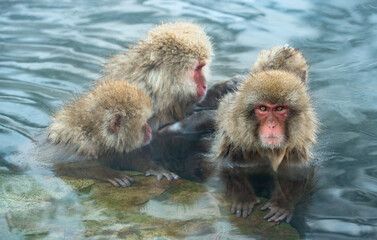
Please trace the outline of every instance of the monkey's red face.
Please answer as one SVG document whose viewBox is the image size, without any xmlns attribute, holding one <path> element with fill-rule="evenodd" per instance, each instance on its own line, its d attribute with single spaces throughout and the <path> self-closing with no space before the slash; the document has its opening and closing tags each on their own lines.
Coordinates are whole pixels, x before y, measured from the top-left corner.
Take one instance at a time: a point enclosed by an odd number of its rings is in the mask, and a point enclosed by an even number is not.
<svg viewBox="0 0 377 240">
<path fill-rule="evenodd" d="M 200 101 L 205 95 L 207 90 L 207 86 L 206 79 L 204 75 L 202 70 L 203 68 L 206 64 L 204 63 L 199 63 L 196 67 L 194 71 L 193 79 L 196 85 L 197 95 L 197 101 Z"/>
<path fill-rule="evenodd" d="M 143 145 L 143 146 L 149 144 L 152 138 L 152 132 L 150 127 L 148 123 L 146 123 L 143 127 L 144 136 Z"/>
<path fill-rule="evenodd" d="M 265 147 L 269 147 L 273 148 L 278 146 L 284 142 L 285 135 L 285 131 L 284 124 L 289 112 L 289 109 L 287 105 L 275 104 L 272 105 L 267 103 L 259 103 L 255 108 L 255 113 L 260 123 L 259 128 L 259 136 L 262 143 Z"/>
</svg>

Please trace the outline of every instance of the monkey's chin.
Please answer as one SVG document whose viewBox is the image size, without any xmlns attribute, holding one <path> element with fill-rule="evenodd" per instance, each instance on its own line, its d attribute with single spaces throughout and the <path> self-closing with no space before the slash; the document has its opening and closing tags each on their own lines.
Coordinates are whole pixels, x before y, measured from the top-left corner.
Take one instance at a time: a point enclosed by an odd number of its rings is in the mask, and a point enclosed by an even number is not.
<svg viewBox="0 0 377 240">
<path fill-rule="evenodd" d="M 206 93 L 206 91 L 203 95 L 197 94 L 196 98 L 195 99 L 196 103 L 200 103 L 201 102 L 205 99 Z"/>
<path fill-rule="evenodd" d="M 260 137 L 260 142 L 262 147 L 265 148 L 275 149 L 282 148 L 284 145 L 285 140 L 284 136 L 280 135 L 272 136 L 274 135 L 265 136 L 267 135 L 263 135 L 261 136 Z"/>
<path fill-rule="evenodd" d="M 142 146 L 148 145 L 152 140 L 152 135 L 147 135 L 149 136 L 145 136 L 143 141 Z"/>
</svg>

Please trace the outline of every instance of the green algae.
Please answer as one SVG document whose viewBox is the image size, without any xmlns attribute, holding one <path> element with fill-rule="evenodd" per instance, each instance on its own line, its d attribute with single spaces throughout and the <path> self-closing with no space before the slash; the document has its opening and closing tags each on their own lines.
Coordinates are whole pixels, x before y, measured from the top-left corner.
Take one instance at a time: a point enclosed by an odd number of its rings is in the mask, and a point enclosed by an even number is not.
<svg viewBox="0 0 377 240">
<path fill-rule="evenodd" d="M 276 224 L 267 222 L 263 218 L 266 212 L 258 210 L 266 200 L 262 202 L 248 218 L 238 218 L 230 214 L 230 201 L 221 193 L 206 185 L 181 179 L 169 182 L 165 179 L 157 181 L 155 177 L 146 177 L 136 172 L 126 172 L 136 180 L 130 188 L 115 188 L 111 184 L 88 179 L 78 179 L 65 177 L 59 178 L 48 176 L 37 176 L 6 174 L 0 174 L 0 181 L 3 191 L 0 195 L 1 208 L 0 213 L 5 221 L 0 222 L 6 226 L 6 230 L 0 230 L 0 234 L 7 236 L 21 236 L 27 239 L 54 239 L 58 238 L 73 239 L 91 238 L 102 239 L 172 239 L 192 237 L 216 239 L 221 238 L 244 239 L 248 238 L 265 239 L 299 239 L 298 232 L 287 223 Z"/>
</svg>

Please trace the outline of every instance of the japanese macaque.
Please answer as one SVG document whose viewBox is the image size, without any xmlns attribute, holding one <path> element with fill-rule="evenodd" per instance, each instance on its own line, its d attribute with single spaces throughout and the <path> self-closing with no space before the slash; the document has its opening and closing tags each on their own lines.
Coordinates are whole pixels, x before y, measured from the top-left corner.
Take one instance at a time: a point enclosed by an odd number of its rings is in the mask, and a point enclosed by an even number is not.
<svg viewBox="0 0 377 240">
<path fill-rule="evenodd" d="M 306 85 L 308 70 L 305 58 L 299 51 L 289 47 L 275 47 L 269 50 L 263 50 L 254 64 L 251 74 L 244 79 L 237 91 L 229 94 L 222 99 L 217 114 L 217 130 L 211 152 L 211 159 L 220 165 L 220 175 L 233 202 L 231 211 L 239 217 L 247 217 L 259 201 L 253 189 L 255 175 L 264 172 L 272 176 L 274 187 L 270 200 L 262 209 L 271 209 L 265 217 L 268 221 L 290 221 L 294 207 L 306 187 L 310 181 L 306 179 L 312 171 L 303 170 L 310 160 L 311 152 L 311 147 L 316 141 L 317 120 Z M 291 175 L 293 171 L 297 176 Z M 300 184 L 295 186 L 292 182 Z"/>
<path fill-rule="evenodd" d="M 128 51 L 123 54 L 112 57 L 106 65 L 105 70 L 105 75 L 98 81 L 120 80 L 124 80 L 132 83 L 147 93 L 151 98 L 153 103 L 154 117 L 149 121 L 153 131 L 157 130 L 161 126 L 181 120 L 193 111 L 194 104 L 198 102 L 205 96 L 207 89 L 207 84 L 208 66 L 211 60 L 212 48 L 209 39 L 203 29 L 193 23 L 170 23 L 162 24 L 150 30 L 147 34 L 146 39 L 140 41 L 134 46 L 130 47 Z"/>
<path fill-rule="evenodd" d="M 54 145 L 50 158 L 55 159 L 54 170 L 58 175 L 92 178 L 109 182 L 118 187 L 129 187 L 133 179 L 121 172 L 108 167 L 116 159 L 123 161 L 133 170 L 140 170 L 136 166 L 143 166 L 142 170 L 153 169 L 154 163 L 145 159 L 133 159 L 121 156 L 126 156 L 137 149 L 148 144 L 152 137 L 151 129 L 147 121 L 153 115 L 153 106 L 149 97 L 137 87 L 125 81 L 113 81 L 102 83 L 85 95 L 66 105 L 52 116 L 52 123 L 48 128 L 47 149 Z M 42 150 L 41 155 L 48 153 Z"/>
</svg>

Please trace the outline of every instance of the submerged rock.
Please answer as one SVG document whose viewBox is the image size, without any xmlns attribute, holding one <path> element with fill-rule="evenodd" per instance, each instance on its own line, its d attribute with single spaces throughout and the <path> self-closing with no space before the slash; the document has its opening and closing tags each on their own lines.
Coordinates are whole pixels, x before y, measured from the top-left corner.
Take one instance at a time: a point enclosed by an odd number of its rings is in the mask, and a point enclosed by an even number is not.
<svg viewBox="0 0 377 240">
<path fill-rule="evenodd" d="M 136 180 L 130 188 L 115 188 L 110 184 L 87 179 L 59 178 L 48 176 L 13 175 L 6 173 L 0 173 L 0 183 L 3 190 L 0 194 L 0 204 L 1 224 L 8 227 L 0 231 L 0 235 L 9 238 L 23 237 L 52 239 L 57 238 L 73 239 L 82 238 L 94 238 L 115 239 L 119 238 L 134 239 L 172 239 L 181 238 L 200 239 L 207 238 L 212 239 L 219 238 L 245 239 L 249 237 L 271 239 L 299 239 L 298 232 L 287 223 L 276 224 L 268 222 L 262 218 L 266 213 L 259 210 L 260 206 L 246 219 L 236 217 L 230 214 L 230 201 L 215 189 L 202 184 L 180 179 L 170 182 L 166 180 L 157 181 L 155 177 L 146 177 L 136 172 L 126 172 Z"/>
</svg>

